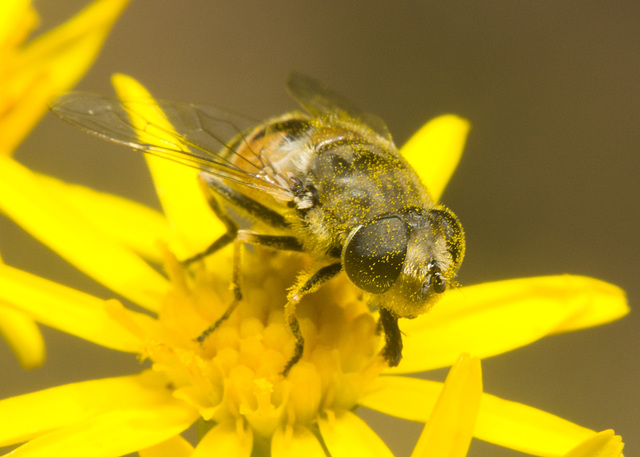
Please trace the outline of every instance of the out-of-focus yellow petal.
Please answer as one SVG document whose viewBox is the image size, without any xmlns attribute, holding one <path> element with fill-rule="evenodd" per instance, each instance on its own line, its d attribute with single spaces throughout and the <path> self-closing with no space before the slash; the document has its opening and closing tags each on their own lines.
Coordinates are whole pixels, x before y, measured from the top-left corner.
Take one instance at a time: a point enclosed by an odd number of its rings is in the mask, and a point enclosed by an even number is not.
<svg viewBox="0 0 640 457">
<path fill-rule="evenodd" d="M 275 432 L 272 438 L 271 447 L 271 457 L 325 457 L 325 453 L 320 443 L 313 433 L 305 427 L 297 425 L 294 427 L 279 427 Z"/>
<path fill-rule="evenodd" d="M 168 389 L 164 388 L 166 381 L 162 376 L 150 371 L 137 375 L 102 379 L 65 385 L 6 399 L 0 401 L 0 446 L 5 446 L 25 441 L 51 432 L 63 427 L 80 422 L 102 413 L 124 409 L 134 409 L 151 411 L 164 405 L 171 405 L 176 402 Z M 124 423 L 120 431 L 126 435 L 127 431 Z M 51 455 L 68 455 L 64 453 L 57 454 L 52 451 Z M 86 455 L 94 455 L 87 451 Z M 134 427 L 134 432 L 138 429 Z"/>
<path fill-rule="evenodd" d="M 191 457 L 207 457 L 215 455 L 223 456 L 248 457 L 251 455 L 253 444 L 253 434 L 251 429 L 244 429 L 242 423 L 236 423 L 231 421 L 218 424 L 211 429 L 200 441 L 197 445 Z"/>
<path fill-rule="evenodd" d="M 413 320 L 401 320 L 400 325 L 405 335 L 402 363 L 392 372 L 397 373 L 419 372 L 452 365 L 460 352 L 483 358 L 502 353 L 531 343 L 560 329 L 564 331 L 584 325 L 595 325 L 616 319 L 628 311 L 621 290 L 591 278 L 568 275 L 560 275 L 493 282 L 451 290 L 428 313 Z"/>
<path fill-rule="evenodd" d="M 561 456 L 579 443 L 593 436 L 595 432 L 548 413 L 532 407 L 503 399 L 484 393 L 482 399 L 474 433 L 474 437 L 505 447 L 535 455 Z M 444 385 L 438 382 L 398 376 L 382 376 L 373 381 L 369 392 L 359 401 L 362 405 L 389 415 L 419 422 L 426 422 Z"/>
<path fill-rule="evenodd" d="M 0 334 L 8 343 L 23 368 L 29 369 L 37 367 L 43 363 L 45 356 L 45 347 L 42 335 L 37 325 L 31 317 L 16 309 L 5 306 L 6 302 L 0 300 Z"/>
<path fill-rule="evenodd" d="M 597 434 L 581 443 L 565 455 L 565 457 L 617 457 L 621 456 L 624 445 L 620 436 L 615 435 L 613 430 L 605 430 Z"/>
<path fill-rule="evenodd" d="M 332 457 L 347 457 L 360 456 L 383 457 L 392 457 L 392 453 L 381 439 L 367 424 L 354 414 L 349 411 L 339 411 L 334 414 L 332 411 L 327 411 L 328 417 L 324 418 L 320 417 L 318 423 L 323 440 Z"/>
<path fill-rule="evenodd" d="M 31 0 L 6 0 L 0 4 L 0 58 L 2 58 L 2 53 L 24 41 L 36 24 L 38 20 L 37 14 L 31 4 Z"/>
<path fill-rule="evenodd" d="M 463 355 L 450 371 L 436 405 L 431 414 L 413 452 L 411 457 L 462 457 L 466 456 L 473 434 L 482 395 L 482 382 L 480 360 Z"/>
<path fill-rule="evenodd" d="M 140 457 L 190 457 L 194 448 L 188 441 L 178 434 L 168 440 L 146 449 L 140 450 L 138 453 Z"/>
<path fill-rule="evenodd" d="M 86 274 L 125 297 L 146 308 L 155 311 L 158 307 L 157 297 L 166 292 L 168 288 L 168 282 L 137 255 L 109 236 L 62 200 L 49 193 L 34 173 L 9 158 L 0 157 L 0 208 L 10 217 L 32 235 Z"/>
<path fill-rule="evenodd" d="M 571 276 L 576 283 L 576 287 L 579 287 L 581 281 L 585 283 L 585 299 L 581 311 L 572 316 L 555 329 L 554 333 L 560 333 L 578 330 L 604 324 L 619 319 L 629 313 L 630 309 L 628 305 L 625 292 L 621 288 L 606 282 L 591 278 L 575 276 Z"/>
<path fill-rule="evenodd" d="M 202 252 L 208 247 L 217 236 L 223 233 L 223 226 L 213 213 L 208 205 L 198 182 L 198 171 L 190 167 L 175 163 L 169 160 L 146 154 L 145 156 L 156 186 L 158 195 L 165 213 L 176 233 L 183 238 L 191 250 L 191 254 Z M 148 100 L 153 98 L 145 88 L 132 78 L 121 74 L 117 74 L 112 77 L 112 82 L 121 100 Z M 139 113 L 145 117 L 133 116 L 131 120 L 134 125 L 143 124 L 138 127 L 145 126 L 149 123 L 161 128 L 154 129 L 154 137 L 162 137 L 162 130 L 173 132 L 173 128 L 159 107 L 149 104 L 148 112 Z M 175 138 L 167 136 L 167 141 L 175 143 Z M 148 138 L 141 138 L 142 141 L 155 141 Z"/>
<path fill-rule="evenodd" d="M 10 108 L 2 117 L 0 124 L 0 151 L 12 151 L 22 140 L 47 109 L 47 103 L 53 96 L 71 88 L 87 70 L 95 58 L 114 22 L 130 0 L 97 0 L 69 21 L 34 40 L 17 52 L 11 63 L 4 85 L 5 94 L 2 98 L 13 100 Z"/>
<path fill-rule="evenodd" d="M 11 452 L 11 457 L 47 457 L 54 456 L 77 457 L 110 457 L 128 454 L 164 441 L 180 433 L 190 426 L 197 419 L 197 413 L 183 402 L 176 401 L 169 403 L 141 408 L 130 408 L 108 411 L 34 439 Z"/>
<path fill-rule="evenodd" d="M 111 194 L 100 192 L 84 186 L 69 184 L 45 175 L 38 175 L 42 185 L 50 192 L 55 192 L 56 197 L 60 198 L 109 235 L 115 238 L 145 258 L 156 263 L 162 263 L 162 254 L 158 244 L 159 240 L 168 245 L 171 251 L 182 257 L 188 255 L 175 239 L 166 219 L 160 212 L 139 203 Z"/>
<path fill-rule="evenodd" d="M 5 265 L 0 265 L 0 302 L 8 304 L 44 324 L 112 349 L 128 352 L 140 351 L 140 340 L 110 317 L 108 310 L 108 303 L 90 295 Z M 151 317 L 136 314 L 138 320 Z"/>
<path fill-rule="evenodd" d="M 35 321 L 25 313 L 13 307 L 5 301 L 0 299 L 0 336 L 5 340 L 16 356 L 23 368 L 28 369 L 39 367 L 44 362 L 45 356 L 45 349 L 44 340 L 39 328 Z M 0 267 L 4 265 L 0 256 Z"/>
<path fill-rule="evenodd" d="M 439 200 L 461 157 L 470 126 L 469 121 L 454 115 L 443 115 L 431 120 L 415 133 L 399 151 L 418 173 L 434 199 Z"/>
</svg>

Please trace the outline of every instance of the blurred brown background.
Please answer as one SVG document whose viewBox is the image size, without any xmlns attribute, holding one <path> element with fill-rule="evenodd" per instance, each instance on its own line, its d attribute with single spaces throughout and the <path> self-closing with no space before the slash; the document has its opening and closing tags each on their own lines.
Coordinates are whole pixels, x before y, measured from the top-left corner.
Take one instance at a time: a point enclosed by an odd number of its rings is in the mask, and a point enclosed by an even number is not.
<svg viewBox="0 0 640 457">
<path fill-rule="evenodd" d="M 322 2 L 264 1 L 134 0 L 111 35 L 99 60 L 78 88 L 110 93 L 109 76 L 116 71 L 131 74 L 162 98 L 218 104 L 258 118 L 278 114 L 295 107 L 284 91 L 284 79 L 292 68 L 314 76 L 386 120 L 399 145 L 430 117 L 451 111 L 467 118 L 473 126 L 463 160 L 442 200 L 461 218 L 468 236 L 468 253 L 459 278 L 463 284 L 526 276 L 571 273 L 595 276 L 625 288 L 632 307 L 638 307 L 640 160 L 640 3 L 629 1 L 535 1 Z M 628 455 L 634 455 L 640 443 L 639 344 L 640 319 L 637 312 L 609 326 L 553 337 L 483 363 L 485 391 L 532 405 L 596 430 L 613 428 L 625 438 Z M 157 205 L 141 156 L 82 134 L 49 114 L 20 148 L 16 157 L 36 170 Z M 43 368 L 30 372 L 22 371 L 4 344 L 0 344 L 0 391 L 4 397 L 62 383 L 139 371 L 137 360 L 45 329 L 49 357 Z M 39 246 L 7 220 L 0 217 L 0 248 L 5 262 L 108 298 L 109 293 Z M 421 429 L 419 425 L 363 412 L 397 455 L 409 455 Z M 36 2 L 46 28 L 64 19 L 86 2 L 43 0 Z M 474 441 L 470 454 L 476 456 L 503 456 L 516 454 Z"/>
</svg>

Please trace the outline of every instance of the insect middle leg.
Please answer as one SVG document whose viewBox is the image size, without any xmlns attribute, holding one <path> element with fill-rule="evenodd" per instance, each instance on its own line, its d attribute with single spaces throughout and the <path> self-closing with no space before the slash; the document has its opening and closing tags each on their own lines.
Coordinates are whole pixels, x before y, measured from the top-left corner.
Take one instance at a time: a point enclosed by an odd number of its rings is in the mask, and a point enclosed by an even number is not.
<svg viewBox="0 0 640 457">
<path fill-rule="evenodd" d="M 217 217 L 225 226 L 226 232 L 203 251 L 183 261 L 183 264 L 187 265 L 213 254 L 235 240 L 239 229 L 238 224 L 226 213 L 219 200 L 224 200 L 230 205 L 249 216 L 277 229 L 289 228 L 283 216 L 254 200 L 233 189 L 220 180 L 206 173 L 200 173 L 199 178 L 199 183 L 208 204 Z"/>
<path fill-rule="evenodd" d="M 212 196 L 207 199 L 208 204 L 217 217 L 224 225 L 226 229 L 226 232 L 209 245 L 205 250 L 182 261 L 183 266 L 188 266 L 197 261 L 201 260 L 223 248 L 227 245 L 235 240 L 238 230 L 237 224 L 228 216 L 214 196 Z"/>
<path fill-rule="evenodd" d="M 238 224 L 226 213 L 219 200 L 224 200 L 232 206 L 259 220 L 272 227 L 281 229 L 287 227 L 284 217 L 256 201 L 234 190 L 215 177 L 202 173 L 199 177 L 199 182 L 209 206 L 225 227 L 226 232 L 217 239 L 203 251 L 181 262 L 187 266 L 216 252 L 237 239 L 239 229 Z M 239 261 L 239 255 L 234 257 L 234 264 Z M 240 268 L 234 265 L 234 273 Z M 238 286 L 236 280 L 234 287 Z"/>
<path fill-rule="evenodd" d="M 240 266 L 241 250 L 242 244 L 254 244 L 281 250 L 288 250 L 299 251 L 303 249 L 296 237 L 265 235 L 243 230 L 238 230 L 234 245 L 233 270 L 233 276 L 232 280 L 234 295 L 234 299 L 220 318 L 206 329 L 197 337 L 197 341 L 201 343 L 225 321 L 229 318 L 239 303 L 242 299 L 242 295 L 239 278 L 240 276 Z"/>
<path fill-rule="evenodd" d="M 226 232 L 212 243 L 206 250 L 183 261 L 183 265 L 188 265 L 218 251 L 230 243 L 234 241 L 234 248 L 232 286 L 234 294 L 234 299 L 220 318 L 201 333 L 197 340 L 201 343 L 229 317 L 242 299 L 242 293 L 240 285 L 240 251 L 242 243 L 259 244 L 277 249 L 294 250 L 301 250 L 302 246 L 295 237 L 285 236 L 263 235 L 248 231 L 240 230 L 237 224 L 224 210 L 220 202 L 221 199 L 250 216 L 259 220 L 277 229 L 288 228 L 283 216 L 256 201 L 236 191 L 214 177 L 201 173 L 199 181 L 210 207 L 225 226 Z"/>
<path fill-rule="evenodd" d="M 240 265 L 241 245 L 239 242 L 235 242 L 233 248 L 232 284 L 234 296 L 233 300 L 227 308 L 221 317 L 220 317 L 212 324 L 203 331 L 196 339 L 197 342 L 202 343 L 207 339 L 209 335 L 215 331 L 221 324 L 229 318 L 242 299 L 242 294 L 239 281 L 240 271 Z"/>
<path fill-rule="evenodd" d="M 311 293 L 319 289 L 321 285 L 335 276 L 341 271 L 343 265 L 340 262 L 328 265 L 320 269 L 308 279 L 298 288 L 289 294 L 288 301 L 285 307 L 285 320 L 289 326 L 295 340 L 295 346 L 294 353 L 285 366 L 282 375 L 286 377 L 291 368 L 299 361 L 303 354 L 304 348 L 304 339 L 300 329 L 299 322 L 296 313 L 296 307 L 304 295 Z"/>
</svg>

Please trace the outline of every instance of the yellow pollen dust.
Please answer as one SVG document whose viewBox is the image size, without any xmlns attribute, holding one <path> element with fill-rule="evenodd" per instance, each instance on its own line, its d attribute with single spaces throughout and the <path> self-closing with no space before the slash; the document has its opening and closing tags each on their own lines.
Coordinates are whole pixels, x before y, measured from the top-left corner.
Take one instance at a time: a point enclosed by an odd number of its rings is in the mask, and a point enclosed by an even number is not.
<svg viewBox="0 0 640 457">
<path fill-rule="evenodd" d="M 350 409 L 357 404 L 360 395 L 386 365 L 378 353 L 382 343 L 376 320 L 357 289 L 342 274 L 322 286 L 318 292 L 305 296 L 296 309 L 305 343 L 303 357 L 284 378 L 281 374 L 294 349 L 294 339 L 283 317 L 287 293 L 301 272 L 312 272 L 314 267 L 304 255 L 251 247 L 243 249 L 240 282 L 243 298 L 229 318 L 225 321 L 201 343 L 195 340 L 228 309 L 234 298 L 230 288 L 232 272 L 231 250 L 225 250 L 196 265 L 185 268 L 169 253 L 166 257 L 166 268 L 174 288 L 164 299 L 154 332 L 147 339 L 144 355 L 152 360 L 154 370 L 164 373 L 176 396 L 196 407 L 204 420 L 218 422 L 229 420 L 242 421 L 260 435 L 269 437 L 279 425 L 310 425 L 322 412 L 337 409 Z"/>
</svg>

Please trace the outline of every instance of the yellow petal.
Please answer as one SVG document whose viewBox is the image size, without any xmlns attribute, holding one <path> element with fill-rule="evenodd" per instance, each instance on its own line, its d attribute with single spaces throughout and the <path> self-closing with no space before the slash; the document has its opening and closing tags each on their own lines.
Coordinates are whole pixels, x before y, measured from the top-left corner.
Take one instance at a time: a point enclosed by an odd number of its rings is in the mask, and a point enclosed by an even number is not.
<svg viewBox="0 0 640 457">
<path fill-rule="evenodd" d="M 384 375 L 373 380 L 366 392 L 358 401 L 361 405 L 380 412 L 397 417 L 418 422 L 426 422 L 440 395 L 443 387 L 443 383 L 434 381 L 402 376 Z"/>
<path fill-rule="evenodd" d="M 577 425 L 554 415 L 526 405 L 501 399 L 492 395 L 484 394 L 482 400 L 480 412 L 476 426 L 475 436 L 480 439 L 529 454 L 540 455 L 561 456 L 578 443 L 588 438 L 595 433 L 591 430 Z"/>
<path fill-rule="evenodd" d="M 101 229 L 54 195 L 47 193 L 47 188 L 40 185 L 40 181 L 31 171 L 9 158 L 0 157 L 0 207 L 4 212 L 33 236 L 42 242 L 79 269 L 111 289 L 134 302 L 151 310 L 157 310 L 157 296 L 166 292 L 168 285 L 167 280 L 134 253 L 104 233 Z"/>
<path fill-rule="evenodd" d="M 11 69 L 13 76 L 8 90 L 16 100 L 10 111 L 4 115 L 0 127 L 0 151 L 11 151 L 18 145 L 46 110 L 48 101 L 54 96 L 71 88 L 87 70 L 95 58 L 114 22 L 127 4 L 129 0 L 97 0 L 66 23 L 46 33 L 30 43 L 17 55 Z"/>
<path fill-rule="evenodd" d="M 112 410 L 87 419 L 39 437 L 23 445 L 12 452 L 11 457 L 47 457 L 54 456 L 77 457 L 110 457 L 128 454 L 166 440 L 182 432 L 192 424 L 197 416 L 194 410 L 188 407 L 183 403 L 175 402 L 147 408 Z"/>
<path fill-rule="evenodd" d="M 392 457 L 392 453 L 378 435 L 363 421 L 357 416 L 349 411 L 340 411 L 336 412 L 328 411 L 328 415 L 327 419 L 320 417 L 318 423 L 322 437 L 332 457 L 374 456 L 375 457 Z"/>
<path fill-rule="evenodd" d="M 55 193 L 56 197 L 62 199 L 110 236 L 115 238 L 145 258 L 157 263 L 161 263 L 162 255 L 158 245 L 159 241 L 168 244 L 172 252 L 180 256 L 185 256 L 184 247 L 178 245 L 174 238 L 167 221 L 163 214 L 142 204 L 111 194 L 100 192 L 84 186 L 69 184 L 45 175 L 38 175 L 41 185 L 46 188 L 48 193 Z"/>
<path fill-rule="evenodd" d="M 560 329 L 564 331 L 586 324 L 593 325 L 606 322 L 619 317 L 626 312 L 626 305 L 617 287 L 604 287 L 602 282 L 591 278 L 566 275 L 499 281 L 449 291 L 430 312 L 413 320 L 402 320 L 400 325 L 405 335 L 402 364 L 393 372 L 407 373 L 423 371 L 451 365 L 460 353 L 466 353 L 483 358 L 506 352 L 533 342 Z"/>
<path fill-rule="evenodd" d="M 465 457 L 469 448 L 475 425 L 482 395 L 482 384 L 480 360 L 476 358 L 471 358 L 465 355 L 453 366 L 448 375 L 441 393 L 413 452 L 411 457 Z"/>
<path fill-rule="evenodd" d="M 164 405 L 171 405 L 175 403 L 169 390 L 164 388 L 166 381 L 156 373 L 148 371 L 138 375 L 110 378 L 69 384 L 6 399 L 0 401 L 0 447 L 26 441 L 72 424 L 80 422 L 104 412 L 122 409 L 135 409 L 152 411 Z"/>
<path fill-rule="evenodd" d="M 597 434 L 581 443 L 565 455 L 565 457 L 617 457 L 622 456 L 623 445 L 621 437 L 614 434 L 613 430 L 605 430 Z"/>
<path fill-rule="evenodd" d="M 191 250 L 191 254 L 202 252 L 212 243 L 214 239 L 224 231 L 222 225 L 212 212 L 198 183 L 198 170 L 161 158 L 146 153 L 145 156 L 156 186 L 158 195 L 165 213 L 176 233 L 183 238 Z M 139 112 L 130 120 L 141 129 L 143 125 L 151 124 L 159 128 L 154 129 L 154 138 L 141 138 L 142 141 L 158 142 L 156 138 L 163 138 L 162 130 L 173 132 L 173 128 L 160 109 L 150 104 L 148 110 L 144 112 Z M 121 100 L 148 100 L 153 98 L 145 88 L 132 78 L 121 74 L 117 74 L 112 77 L 112 82 Z M 175 142 L 175 137 L 167 136 L 166 141 Z"/>
<path fill-rule="evenodd" d="M 430 121 L 411 137 L 405 145 L 400 149 L 400 153 L 405 157 L 417 172 L 435 200 L 439 200 L 461 157 L 470 125 L 468 121 L 455 115 L 442 115 Z"/>
<path fill-rule="evenodd" d="M 44 324 L 109 348 L 127 352 L 137 352 L 140 348 L 140 341 L 111 317 L 108 310 L 108 303 L 90 295 L 5 265 L 0 265 L 0 302 L 8 304 Z"/>
<path fill-rule="evenodd" d="M 244 429 L 242 425 L 230 421 L 215 425 L 202 439 L 196 447 L 191 457 L 227 456 L 242 457 L 250 457 L 253 445 L 253 435 L 250 428 Z"/>
<path fill-rule="evenodd" d="M 21 311 L 5 306 L 6 302 L 0 301 L 0 334 L 7 342 L 18 359 L 22 367 L 28 369 L 39 367 L 44 361 L 45 355 L 45 347 L 41 332 L 35 322 L 31 318 Z"/>
<path fill-rule="evenodd" d="M 140 450 L 138 453 L 140 457 L 190 457 L 194 449 L 192 445 L 180 435 L 176 435 L 168 440 L 146 449 Z"/>
<path fill-rule="evenodd" d="M 581 282 L 584 284 L 585 298 L 581 311 L 572 316 L 555 329 L 554 333 L 559 333 L 583 329 L 607 323 L 618 319 L 629 313 L 630 309 L 628 305 L 625 292 L 617 286 L 596 279 L 576 276 L 571 276 L 572 280 L 576 282 L 576 287 L 579 287 Z"/>
<path fill-rule="evenodd" d="M 38 19 L 36 13 L 31 4 L 31 0 L 6 0 L 0 6 L 0 52 L 17 45 L 23 41 L 36 24 Z"/>
<path fill-rule="evenodd" d="M 272 438 L 271 447 L 271 457 L 325 457 L 325 453 L 321 445 L 315 436 L 308 428 L 297 425 L 294 427 L 279 427 L 275 432 Z"/>
<path fill-rule="evenodd" d="M 551 414 L 526 405 L 506 400 L 484 393 L 481 402 L 474 435 L 475 437 L 498 445 L 534 455 L 561 456 L 582 441 L 593 436 L 594 432 Z M 393 416 L 426 423 L 444 385 L 438 382 L 398 376 L 382 376 L 373 381 L 367 394 L 361 398 L 360 404 L 371 409 Z"/>
</svg>

